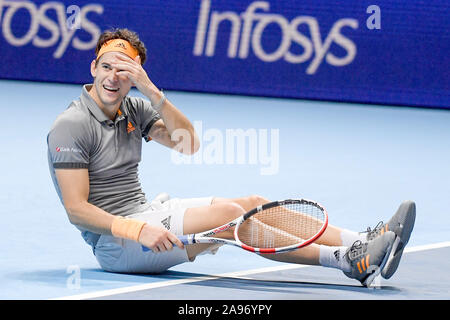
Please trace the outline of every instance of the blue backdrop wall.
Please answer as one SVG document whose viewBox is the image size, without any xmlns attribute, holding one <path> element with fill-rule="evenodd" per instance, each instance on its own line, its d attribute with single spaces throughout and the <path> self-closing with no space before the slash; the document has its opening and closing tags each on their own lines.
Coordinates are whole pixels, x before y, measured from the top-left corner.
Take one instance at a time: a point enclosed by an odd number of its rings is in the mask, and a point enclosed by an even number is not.
<svg viewBox="0 0 450 320">
<path fill-rule="evenodd" d="M 91 83 L 89 67 L 94 55 L 95 44 L 101 32 L 112 27 L 126 27 L 137 32 L 146 44 L 149 56 L 145 68 L 156 85 L 164 89 L 345 101 L 399 105 L 450 108 L 449 54 L 450 50 L 450 6 L 448 0 L 433 1 L 413 0 L 378 0 L 374 1 L 354 0 L 339 1 L 319 0 L 285 1 L 218 0 L 76 1 L 50 1 L 0 0 L 0 78 L 73 83 Z"/>
</svg>

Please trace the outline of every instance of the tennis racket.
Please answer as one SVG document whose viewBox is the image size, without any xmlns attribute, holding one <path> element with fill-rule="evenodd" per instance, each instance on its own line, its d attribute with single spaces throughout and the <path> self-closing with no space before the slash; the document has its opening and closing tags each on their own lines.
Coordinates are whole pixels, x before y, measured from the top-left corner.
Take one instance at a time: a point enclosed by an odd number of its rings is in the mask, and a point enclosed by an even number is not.
<svg viewBox="0 0 450 320">
<path fill-rule="evenodd" d="M 312 243 L 322 235 L 327 227 L 328 223 L 328 215 L 326 209 L 316 202 L 305 199 L 289 199 L 287 200 L 271 202 L 257 207 L 234 220 L 219 227 L 200 233 L 178 236 L 183 244 L 188 245 L 197 243 L 226 244 L 237 246 L 249 251 L 263 254 L 287 252 L 304 247 Z M 226 239 L 216 236 L 224 231 L 228 230 L 234 226 L 234 239 Z M 144 246 L 142 246 L 144 251 L 151 250 Z"/>
</svg>

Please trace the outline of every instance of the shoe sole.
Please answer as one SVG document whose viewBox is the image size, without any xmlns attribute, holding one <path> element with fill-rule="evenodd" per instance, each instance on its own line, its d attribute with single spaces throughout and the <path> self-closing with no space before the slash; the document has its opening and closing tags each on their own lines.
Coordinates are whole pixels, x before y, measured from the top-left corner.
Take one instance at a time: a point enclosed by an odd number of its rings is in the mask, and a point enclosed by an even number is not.
<svg viewBox="0 0 450 320">
<path fill-rule="evenodd" d="M 391 278 L 396 271 L 400 262 L 401 257 L 404 249 L 409 240 L 411 234 L 414 226 L 416 214 L 416 209 L 414 201 L 404 201 L 398 210 L 396 214 L 403 211 L 403 218 L 399 220 L 403 222 L 403 229 L 399 236 L 396 233 L 396 238 L 394 242 L 393 247 L 389 256 L 386 263 L 385 267 L 381 269 L 381 274 L 383 278 L 387 279 Z"/>
<path fill-rule="evenodd" d="M 393 251 L 394 244 L 392 244 L 388 249 L 383 260 L 379 266 L 375 266 L 374 265 L 372 273 L 361 283 L 366 287 L 370 287 L 370 286 L 373 281 L 381 272 L 387 263 L 390 256 Z M 394 242 L 395 244 L 395 239 Z"/>
</svg>

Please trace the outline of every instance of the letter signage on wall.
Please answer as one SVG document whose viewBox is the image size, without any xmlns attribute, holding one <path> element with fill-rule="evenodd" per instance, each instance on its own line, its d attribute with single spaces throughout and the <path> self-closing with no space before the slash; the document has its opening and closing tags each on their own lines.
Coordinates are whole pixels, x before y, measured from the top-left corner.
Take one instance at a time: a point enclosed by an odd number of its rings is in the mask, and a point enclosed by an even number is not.
<svg viewBox="0 0 450 320">
<path fill-rule="evenodd" d="M 374 2 L 351 0 L 339 2 L 310 0 L 298 1 L 207 0 L 97 1 L 54 1 L 0 0 L 0 54 L 3 62 L 0 66 L 0 78 L 71 83 L 87 83 L 92 81 L 89 69 L 93 58 L 96 42 L 101 32 L 112 27 L 126 27 L 138 33 L 148 48 L 148 61 L 144 67 L 157 85 L 165 89 L 294 98 L 318 99 L 381 104 L 450 108 L 449 52 L 450 46 L 448 39 L 450 3 L 443 0 L 428 3 L 417 0 L 382 0 Z"/>
</svg>

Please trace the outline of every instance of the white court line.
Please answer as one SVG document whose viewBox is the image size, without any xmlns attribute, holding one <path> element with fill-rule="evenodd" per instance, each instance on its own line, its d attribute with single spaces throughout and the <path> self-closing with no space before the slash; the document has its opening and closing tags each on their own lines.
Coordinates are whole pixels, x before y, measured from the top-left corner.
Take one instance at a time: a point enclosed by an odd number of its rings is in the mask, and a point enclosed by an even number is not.
<svg viewBox="0 0 450 320">
<path fill-rule="evenodd" d="M 448 242 L 442 242 L 433 244 L 417 246 L 416 247 L 406 248 L 404 251 L 405 253 L 421 251 L 435 249 L 446 247 L 450 246 L 450 241 L 446 241 Z"/>
<path fill-rule="evenodd" d="M 183 284 L 229 277 L 240 277 L 253 274 L 271 272 L 301 268 L 310 266 L 306 265 L 301 265 L 291 264 L 289 265 L 285 265 L 255 269 L 226 273 L 215 275 L 202 276 L 183 279 L 171 280 L 125 287 L 121 288 L 99 291 L 94 292 L 68 296 L 51 299 L 49 300 L 80 300 L 97 298 L 114 295 L 140 291 Z M 405 253 L 436 249 L 450 246 L 450 241 L 448 242 L 444 242 L 407 248 L 404 251 Z"/>
<path fill-rule="evenodd" d="M 132 286 L 114 289 L 99 291 L 88 293 L 57 298 L 51 299 L 49 300 L 79 300 L 95 298 L 140 291 L 157 288 L 202 281 L 211 280 L 228 277 L 236 277 L 259 273 L 280 271 L 283 270 L 287 270 L 304 267 L 308 267 L 308 265 L 284 265 L 280 266 L 261 268 L 227 273 L 195 277 L 183 279 L 171 280 Z"/>
</svg>

